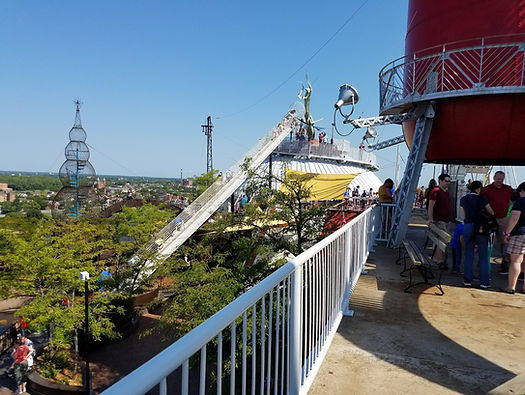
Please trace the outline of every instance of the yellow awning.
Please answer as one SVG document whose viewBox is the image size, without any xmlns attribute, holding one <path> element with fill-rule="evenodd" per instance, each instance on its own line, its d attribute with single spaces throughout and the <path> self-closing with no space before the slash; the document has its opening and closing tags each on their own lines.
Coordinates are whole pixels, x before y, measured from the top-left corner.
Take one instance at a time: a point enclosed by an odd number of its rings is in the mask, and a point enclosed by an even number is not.
<svg viewBox="0 0 525 395">
<path fill-rule="evenodd" d="M 345 190 L 349 184 L 358 174 L 324 174 L 308 173 L 287 169 L 286 170 L 286 177 L 290 177 L 300 179 L 306 187 L 310 189 L 311 194 L 308 200 L 326 200 L 343 199 Z M 279 190 L 286 191 L 285 185 L 283 184 Z"/>
</svg>

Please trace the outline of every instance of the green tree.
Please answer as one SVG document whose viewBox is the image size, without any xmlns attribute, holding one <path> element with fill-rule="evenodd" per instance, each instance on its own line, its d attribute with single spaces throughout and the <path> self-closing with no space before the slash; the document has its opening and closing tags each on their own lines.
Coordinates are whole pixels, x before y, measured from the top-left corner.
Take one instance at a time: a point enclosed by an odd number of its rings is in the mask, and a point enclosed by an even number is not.
<svg viewBox="0 0 525 395">
<path fill-rule="evenodd" d="M 199 176 L 194 176 L 196 177 L 191 178 L 194 183 L 194 199 L 200 195 L 220 176 L 218 176 L 219 170 L 211 170 L 210 172 L 204 173 Z"/>
<path fill-rule="evenodd" d="M 250 169 L 250 164 L 248 160 L 244 165 L 247 176 L 245 188 L 245 193 L 251 197 L 250 203 L 246 205 L 243 215 L 235 217 L 240 223 L 259 228 L 272 240 L 277 250 L 284 249 L 294 254 L 299 254 L 309 245 L 320 239 L 327 210 L 311 201 L 311 190 L 306 183 L 314 175 L 306 174 L 300 174 L 288 172 L 284 168 L 282 176 L 264 174 L 259 170 Z M 271 188 L 277 183 L 281 185 L 279 189 Z"/>
<path fill-rule="evenodd" d="M 150 205 L 144 207 L 128 208 L 110 219 L 96 218 L 83 218 L 65 223 L 25 218 L 25 224 L 21 218 L 0 221 L 0 265 L 2 272 L 0 279 L 0 296 L 9 297 L 20 295 L 30 296 L 33 300 L 18 312 L 28 320 L 31 329 L 40 330 L 50 327 L 54 328 L 54 336 L 50 345 L 59 349 L 64 346 L 73 344 L 74 335 L 83 324 L 84 298 L 80 297 L 85 286 L 79 277 L 81 271 L 90 272 L 89 288 L 90 296 L 90 337 L 96 340 L 116 338 L 118 334 L 115 324 L 124 313 L 126 304 L 122 302 L 130 296 L 129 292 L 124 293 L 117 290 L 127 290 L 127 283 L 134 280 L 135 268 L 122 262 L 155 234 L 156 230 L 165 224 L 173 214 Z M 112 264 L 120 264 L 121 272 L 103 288 L 98 277 L 103 268 Z M 119 235 L 127 235 L 132 242 L 122 242 Z M 146 284 L 146 280 L 140 280 L 140 285 Z"/>
<path fill-rule="evenodd" d="M 0 293 L 9 296 L 25 295 L 31 297 L 31 301 L 16 313 L 24 316 L 29 323 L 30 329 L 35 330 L 53 329 L 53 336 L 49 343 L 52 349 L 59 350 L 77 343 L 75 334 L 83 324 L 83 298 L 78 297 L 84 286 L 79 277 L 81 271 L 87 271 L 92 275 L 89 284 L 90 294 L 90 335 L 92 339 L 113 338 L 119 336 L 111 317 L 123 312 L 123 308 L 111 301 L 120 295 L 112 294 L 104 294 L 97 289 L 96 280 L 105 262 L 96 259 L 108 239 L 109 228 L 103 219 L 84 218 L 66 223 L 58 223 L 42 220 L 38 221 L 33 231 L 25 233 L 14 233 L 8 239 L 10 248 L 1 260 L 4 271 L 0 285 Z"/>
<path fill-rule="evenodd" d="M 20 191 L 37 191 L 35 190 L 44 191 L 58 191 L 62 186 L 59 178 L 55 175 L 14 175 L 0 174 L 0 183 L 6 183 L 15 190 Z"/>
<path fill-rule="evenodd" d="M 122 212 L 114 214 L 110 220 L 112 233 L 111 237 L 112 241 L 111 248 L 113 253 L 108 262 L 116 268 L 113 281 L 109 286 L 113 286 L 120 291 L 125 290 L 129 293 L 135 293 L 153 281 L 151 275 L 144 275 L 143 271 L 146 265 L 153 265 L 153 271 L 158 261 L 156 251 L 145 248 L 155 237 L 157 231 L 166 225 L 174 216 L 174 211 L 164 210 L 152 204 L 146 204 L 140 207 L 123 207 Z"/>
<path fill-rule="evenodd" d="M 2 202 L 0 205 L 2 209 L 3 210 L 1 210 L 3 214 L 7 214 L 13 212 L 18 212 L 22 210 L 22 206 L 21 201 L 20 201 L 17 196 L 13 202 Z"/>
</svg>

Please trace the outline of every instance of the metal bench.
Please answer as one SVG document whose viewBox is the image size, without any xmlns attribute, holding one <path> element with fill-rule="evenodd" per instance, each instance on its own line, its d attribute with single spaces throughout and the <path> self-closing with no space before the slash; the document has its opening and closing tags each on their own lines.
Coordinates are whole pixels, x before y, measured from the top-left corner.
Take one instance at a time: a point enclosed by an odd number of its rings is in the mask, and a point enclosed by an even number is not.
<svg viewBox="0 0 525 395">
<path fill-rule="evenodd" d="M 443 296 L 444 292 L 441 284 L 442 274 L 446 269 L 446 265 L 440 266 L 429 257 L 426 252 L 424 247 L 420 248 L 413 240 L 404 240 L 403 244 L 405 252 L 401 257 L 401 249 L 397 263 L 404 262 L 404 267 L 400 274 L 401 276 L 406 277 L 408 272 L 409 279 L 409 283 L 403 292 L 411 293 L 410 289 L 415 286 L 421 284 L 430 284 L 430 280 L 436 280 L 435 285 L 439 291 L 438 295 Z M 437 248 L 443 251 L 444 262 L 446 262 L 447 256 L 447 247 L 451 239 L 451 235 L 432 224 L 427 230 L 427 240 L 431 240 L 435 246 L 432 255 L 433 256 Z M 413 282 L 412 271 L 418 270 L 423 280 L 419 282 Z M 433 271 L 433 269 L 438 271 L 437 279 Z"/>
<path fill-rule="evenodd" d="M 437 249 L 440 249 L 443 253 L 443 262 L 446 263 L 448 255 L 447 252 L 447 247 L 449 244 L 452 237 L 450 234 L 437 227 L 435 224 L 431 223 L 427 230 L 427 243 L 430 239 L 434 244 L 434 249 L 432 253 L 431 257 L 433 257 Z"/>
</svg>

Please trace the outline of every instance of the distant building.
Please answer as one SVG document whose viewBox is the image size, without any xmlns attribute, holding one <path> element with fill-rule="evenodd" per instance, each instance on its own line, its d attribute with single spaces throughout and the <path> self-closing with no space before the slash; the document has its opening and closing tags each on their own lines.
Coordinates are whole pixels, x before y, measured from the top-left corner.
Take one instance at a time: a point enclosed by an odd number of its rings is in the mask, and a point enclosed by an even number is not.
<svg viewBox="0 0 525 395">
<path fill-rule="evenodd" d="M 193 185 L 193 180 L 187 179 L 183 179 L 182 182 L 182 186 L 185 187 L 192 187 Z"/>
<path fill-rule="evenodd" d="M 94 188 L 97 190 L 101 190 L 105 195 L 106 191 L 106 180 L 105 178 L 101 181 L 98 177 L 97 180 L 94 185 Z"/>
<path fill-rule="evenodd" d="M 8 187 L 8 184 L 4 183 L 0 183 L 0 202 L 13 202 L 15 199 L 15 193 L 12 189 Z"/>
</svg>

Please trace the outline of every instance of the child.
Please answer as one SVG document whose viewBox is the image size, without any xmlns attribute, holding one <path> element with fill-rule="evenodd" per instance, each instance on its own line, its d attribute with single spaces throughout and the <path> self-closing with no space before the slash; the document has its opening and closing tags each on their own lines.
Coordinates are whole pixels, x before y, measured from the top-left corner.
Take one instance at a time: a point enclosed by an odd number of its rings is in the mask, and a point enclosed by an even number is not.
<svg viewBox="0 0 525 395">
<path fill-rule="evenodd" d="M 452 274 L 462 274 L 460 270 L 461 259 L 462 255 L 463 235 L 462 236 L 464 225 L 463 223 L 459 223 L 456 227 L 452 238 L 449 245 L 452 249 L 453 263 Z"/>
</svg>

